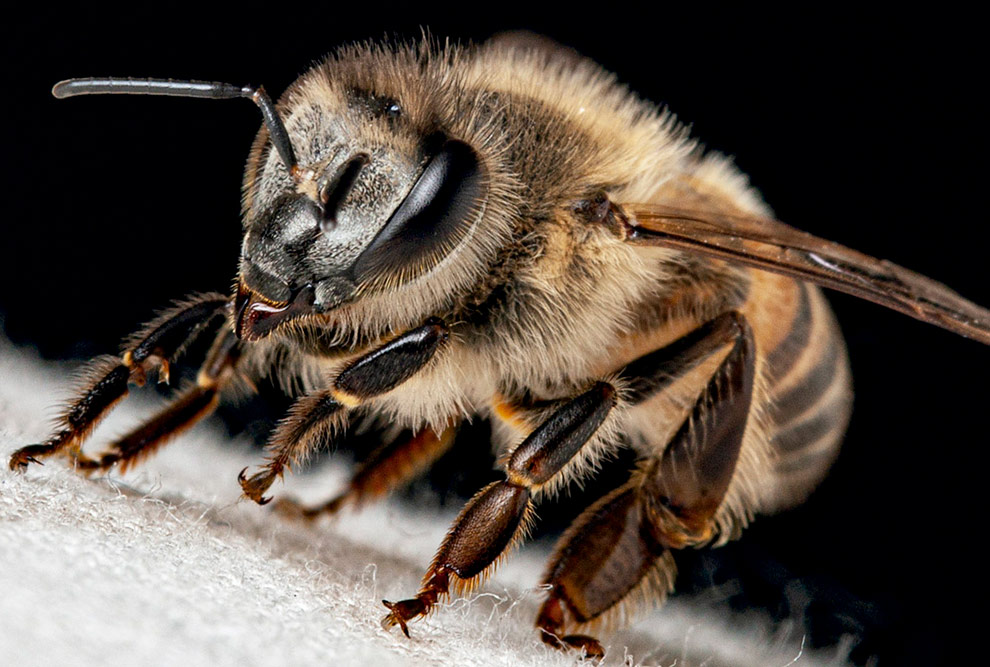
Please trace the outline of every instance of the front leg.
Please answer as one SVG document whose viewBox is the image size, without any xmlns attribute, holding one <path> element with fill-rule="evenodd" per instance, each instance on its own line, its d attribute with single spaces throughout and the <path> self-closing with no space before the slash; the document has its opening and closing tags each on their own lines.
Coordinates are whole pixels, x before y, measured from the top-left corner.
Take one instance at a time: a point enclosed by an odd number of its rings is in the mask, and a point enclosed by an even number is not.
<svg viewBox="0 0 990 667">
<path fill-rule="evenodd" d="M 157 368 L 160 381 L 168 382 L 170 367 L 192 340 L 227 313 L 230 303 L 229 297 L 219 294 L 203 294 L 176 306 L 154 320 L 124 343 L 124 353 L 118 358 L 106 356 L 92 361 L 87 373 L 89 377 L 79 396 L 59 419 L 59 429 L 46 442 L 21 448 L 12 454 L 9 464 L 10 470 L 23 470 L 30 463 L 40 463 L 40 459 L 66 451 L 78 455 L 84 441 L 98 424 L 127 393 L 129 384 L 143 385 L 149 372 Z"/>
<path fill-rule="evenodd" d="M 425 324 L 394 339 L 351 363 L 337 375 L 330 388 L 301 398 L 291 409 L 289 414 L 277 427 L 267 448 L 269 459 L 259 472 L 250 477 L 246 477 L 246 468 L 238 477 L 245 496 L 260 504 L 267 504 L 272 498 L 263 496 L 275 479 L 282 476 L 286 468 L 303 460 L 325 440 L 346 427 L 348 410 L 397 387 L 422 369 L 449 338 L 449 331 L 444 323 L 436 318 L 430 318 Z"/>
<path fill-rule="evenodd" d="M 94 459 L 79 453 L 75 454 L 75 465 L 82 471 L 104 471 L 118 464 L 122 473 L 154 453 L 158 448 L 213 412 L 219 402 L 221 390 L 234 379 L 241 350 L 239 342 L 230 328 L 224 328 L 215 339 L 206 359 L 199 370 L 195 384 L 183 391 L 175 401 L 124 436 L 114 441 L 104 453 Z"/>
</svg>

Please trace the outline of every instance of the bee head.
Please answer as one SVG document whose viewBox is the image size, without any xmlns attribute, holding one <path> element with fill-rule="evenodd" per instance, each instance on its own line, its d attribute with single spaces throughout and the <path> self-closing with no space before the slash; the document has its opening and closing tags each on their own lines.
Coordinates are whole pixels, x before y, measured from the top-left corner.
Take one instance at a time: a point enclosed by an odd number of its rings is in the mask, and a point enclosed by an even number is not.
<svg viewBox="0 0 990 667">
<path fill-rule="evenodd" d="M 265 126 L 256 139 L 245 177 L 244 234 L 240 259 L 238 333 L 248 339 L 263 337 L 283 323 L 308 314 L 329 321 L 359 309 L 367 311 L 369 302 L 403 303 L 412 318 L 423 316 L 477 272 L 484 246 L 491 246 L 491 229 L 479 234 L 490 192 L 490 168 L 470 129 L 458 121 L 460 102 L 449 88 L 419 67 L 384 67 L 370 54 L 348 58 L 346 53 L 308 72 L 287 91 L 280 102 L 278 118 L 284 118 L 285 136 L 299 160 L 289 164 L 277 144 L 278 133 Z M 396 74 L 391 78 L 381 76 L 383 71 Z"/>
</svg>

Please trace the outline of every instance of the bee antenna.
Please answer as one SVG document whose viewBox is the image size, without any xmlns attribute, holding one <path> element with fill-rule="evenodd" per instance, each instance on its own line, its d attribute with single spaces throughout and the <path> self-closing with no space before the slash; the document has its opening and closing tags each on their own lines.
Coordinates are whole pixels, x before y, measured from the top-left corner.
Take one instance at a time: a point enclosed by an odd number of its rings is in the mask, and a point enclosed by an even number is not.
<svg viewBox="0 0 990 667">
<path fill-rule="evenodd" d="M 58 82 L 52 89 L 53 96 L 59 99 L 88 94 L 128 94 L 220 99 L 247 98 L 254 102 L 260 109 L 272 142 L 293 178 L 298 181 L 302 175 L 296 159 L 288 133 L 271 100 L 262 86 L 238 86 L 227 83 L 188 80 L 184 81 L 168 79 L 142 79 L 106 77 L 70 79 Z"/>
</svg>

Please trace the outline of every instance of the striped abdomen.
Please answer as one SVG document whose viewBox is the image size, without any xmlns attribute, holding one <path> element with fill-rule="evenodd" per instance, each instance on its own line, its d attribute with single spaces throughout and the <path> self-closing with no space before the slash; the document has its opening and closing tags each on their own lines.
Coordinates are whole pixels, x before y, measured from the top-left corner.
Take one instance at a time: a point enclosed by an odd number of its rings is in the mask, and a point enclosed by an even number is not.
<svg viewBox="0 0 990 667">
<path fill-rule="evenodd" d="M 767 395 L 769 399 L 767 433 L 774 456 L 772 468 L 776 478 L 778 508 L 802 501 L 822 478 L 835 458 L 849 420 L 852 402 L 851 377 L 844 342 L 831 310 L 819 289 L 805 283 L 792 283 L 795 297 L 788 322 L 779 322 L 778 328 L 787 332 L 765 351 L 764 375 L 768 382 Z"/>
</svg>

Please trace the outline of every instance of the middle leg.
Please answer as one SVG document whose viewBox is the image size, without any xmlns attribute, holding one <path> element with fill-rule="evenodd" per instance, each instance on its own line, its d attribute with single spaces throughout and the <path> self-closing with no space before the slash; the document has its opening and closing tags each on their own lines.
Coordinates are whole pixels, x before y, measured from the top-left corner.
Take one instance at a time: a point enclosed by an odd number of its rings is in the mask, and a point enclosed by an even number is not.
<svg viewBox="0 0 990 667">
<path fill-rule="evenodd" d="M 448 450 L 454 441 L 457 428 L 451 424 L 438 435 L 432 428 L 427 427 L 411 435 L 386 444 L 374 451 L 369 459 L 360 466 L 349 482 L 346 490 L 326 502 L 313 506 L 305 506 L 292 499 L 281 499 L 275 503 L 275 510 L 286 516 L 312 521 L 320 517 L 334 515 L 346 505 L 360 505 L 370 500 L 381 497 L 409 482 L 426 469 Z"/>
</svg>

